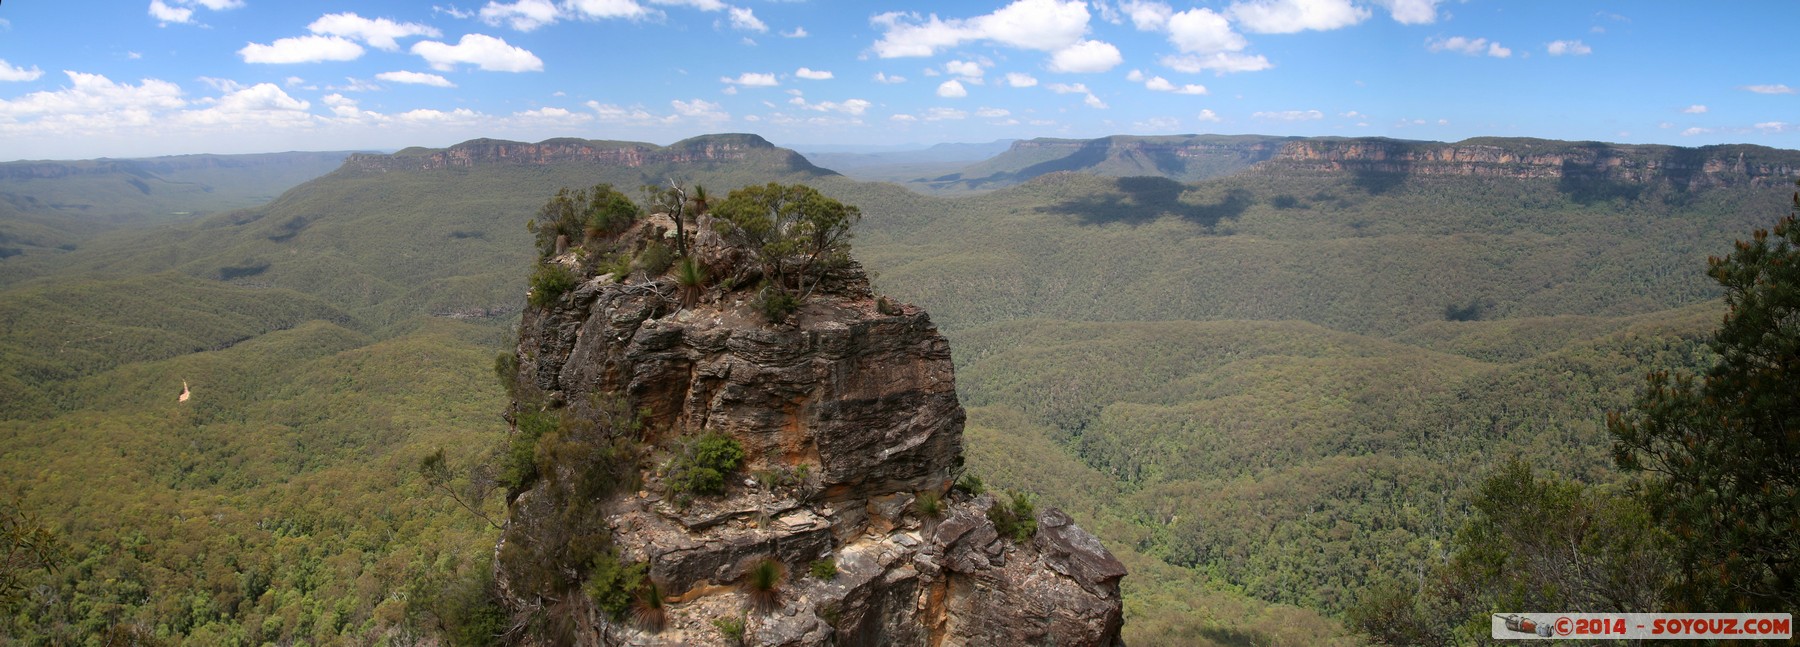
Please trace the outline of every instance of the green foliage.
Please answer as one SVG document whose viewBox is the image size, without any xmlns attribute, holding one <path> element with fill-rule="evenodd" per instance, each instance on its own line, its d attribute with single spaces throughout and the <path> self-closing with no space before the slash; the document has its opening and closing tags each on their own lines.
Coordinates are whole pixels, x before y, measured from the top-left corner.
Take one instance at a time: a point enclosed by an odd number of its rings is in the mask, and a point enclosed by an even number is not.
<svg viewBox="0 0 1800 647">
<path fill-rule="evenodd" d="M 40 571 L 54 572 L 65 559 L 66 548 L 57 535 L 43 525 L 40 519 L 23 508 L 22 501 L 15 497 L 10 499 L 0 498 L 0 611 L 7 611 L 21 601 L 21 594 Z"/>
<path fill-rule="evenodd" d="M 499 483 L 508 488 L 510 498 L 530 487 L 536 480 L 540 473 L 536 459 L 537 447 L 541 438 L 555 431 L 557 420 L 555 412 L 523 409 L 516 413 L 516 432 L 507 440 L 497 472 Z"/>
<path fill-rule="evenodd" d="M 721 636 L 730 644 L 741 645 L 746 637 L 746 622 L 744 617 L 737 616 L 712 619 L 712 624 L 719 632 Z"/>
<path fill-rule="evenodd" d="M 745 454 L 741 444 L 733 438 L 720 432 L 710 431 L 696 437 L 684 438 L 676 447 L 675 454 L 666 466 L 664 478 L 669 494 L 674 496 L 719 494 L 724 492 L 725 477 L 741 465 Z"/>
<path fill-rule="evenodd" d="M 772 290 L 802 299 L 811 294 L 825 271 L 848 258 L 851 228 L 860 218 L 861 210 L 829 197 L 808 186 L 771 183 L 761 186 L 749 186 L 732 191 L 712 209 L 721 233 L 751 250 Z"/>
<path fill-rule="evenodd" d="M 1709 259 L 1709 274 L 1724 287 L 1727 312 L 1710 345 L 1720 359 L 1697 384 L 1691 376 L 1654 372 L 1632 412 L 1611 414 L 1607 424 L 1615 439 L 1615 457 L 1621 467 L 1650 475 L 1644 497 L 1659 524 L 1677 537 L 1680 580 L 1673 607 L 1686 611 L 1746 611 L 1800 606 L 1800 514 L 1800 464 L 1793 460 L 1800 450 L 1800 374 L 1800 278 L 1800 221 L 1789 215 L 1770 230 L 1756 230 L 1751 240 L 1738 242 L 1731 255 Z"/>
<path fill-rule="evenodd" d="M 681 299 L 684 307 L 690 307 L 696 303 L 704 292 L 709 278 L 705 267 L 692 257 L 683 257 L 675 266 L 675 278 L 681 292 Z"/>
<path fill-rule="evenodd" d="M 492 369 L 494 376 L 509 397 L 515 399 L 519 398 L 518 358 L 513 352 L 500 352 L 495 356 Z"/>
<path fill-rule="evenodd" d="M 624 620 L 633 603 L 641 598 L 641 593 L 649 583 L 647 564 L 639 563 L 627 565 L 620 562 L 613 552 L 604 552 L 595 556 L 589 569 L 584 591 L 600 610 L 605 611 L 615 622 Z M 660 597 L 657 602 L 660 606 Z"/>
<path fill-rule="evenodd" d="M 829 580 L 836 577 L 838 570 L 835 560 L 831 558 L 816 560 L 811 563 L 809 569 L 810 574 L 813 578 L 821 580 Z"/>
<path fill-rule="evenodd" d="M 1626 613 L 1633 609 L 1660 609 L 1673 564 L 1668 553 L 1669 536 L 1652 528 L 1647 510 L 1633 497 L 1556 478 L 1539 478 L 1527 464 L 1513 459 L 1485 478 L 1471 503 L 1471 516 L 1451 541 L 1449 560 L 1434 565 L 1411 588 L 1392 579 L 1369 587 L 1347 615 L 1353 626 L 1380 645 L 1461 644 L 1480 640 L 1489 634 L 1488 614 L 1497 610 L 1533 608 L 1537 605 L 1585 613 Z"/>
<path fill-rule="evenodd" d="M 958 479 L 954 486 L 956 490 L 970 496 L 978 496 L 986 491 L 986 487 L 980 478 L 973 474 L 965 474 Z"/>
<path fill-rule="evenodd" d="M 668 271 L 671 266 L 675 264 L 675 252 L 664 245 L 659 241 L 651 241 L 638 255 L 635 261 L 636 265 L 646 272 L 648 276 L 657 277 Z"/>
<path fill-rule="evenodd" d="M 632 621 L 638 626 L 653 633 L 661 631 L 666 625 L 668 616 L 664 598 L 660 588 L 653 580 L 646 576 L 632 605 Z"/>
<path fill-rule="evenodd" d="M 607 184 L 599 184 L 589 189 L 570 190 L 566 187 L 557 190 L 553 197 L 539 208 L 536 216 L 528 224 L 528 230 L 535 234 L 537 246 L 541 257 L 547 257 L 554 253 L 557 237 L 565 237 L 570 245 L 583 244 L 587 239 L 613 235 L 630 226 L 641 215 L 637 205 Z"/>
<path fill-rule="evenodd" d="M 744 589 L 754 610 L 763 613 L 771 612 L 781 606 L 780 598 L 786 575 L 786 566 L 781 562 L 772 558 L 762 558 L 751 565 L 744 575 Z"/>
<path fill-rule="evenodd" d="M 544 263 L 539 265 L 531 276 L 530 283 L 529 303 L 536 307 L 544 307 L 556 303 L 560 297 L 580 284 L 580 280 L 573 271 L 559 263 Z"/>
<path fill-rule="evenodd" d="M 491 564 L 486 556 L 467 567 L 454 572 L 426 572 L 413 574 L 406 587 L 407 611 L 411 616 L 410 621 L 437 634 L 456 647 L 484 647 L 500 644 L 500 637 L 507 628 L 507 616 L 497 597 Z"/>
<path fill-rule="evenodd" d="M 923 518 L 934 519 L 942 515 L 943 511 L 943 505 L 940 495 L 935 491 L 928 490 L 917 493 L 914 503 L 914 511 Z"/>
<path fill-rule="evenodd" d="M 1013 490 L 1007 492 L 1009 502 L 1004 504 L 997 502 L 987 510 L 987 516 L 994 524 L 1000 535 L 1010 539 L 1016 543 L 1025 543 L 1030 541 L 1037 531 L 1037 522 L 1035 516 L 1035 497 L 1027 492 Z"/>
<path fill-rule="evenodd" d="M 776 288 L 771 285 L 765 285 L 763 289 L 759 292 L 753 304 L 756 309 L 771 323 L 780 323 L 799 308 L 801 302 L 799 297 L 784 290 Z"/>
</svg>

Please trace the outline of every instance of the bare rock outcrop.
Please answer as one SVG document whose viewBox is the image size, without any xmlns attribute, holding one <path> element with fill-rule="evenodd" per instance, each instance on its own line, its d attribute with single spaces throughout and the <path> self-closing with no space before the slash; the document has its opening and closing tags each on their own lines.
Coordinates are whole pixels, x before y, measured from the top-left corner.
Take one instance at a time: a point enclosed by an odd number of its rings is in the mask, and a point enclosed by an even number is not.
<svg viewBox="0 0 1800 647">
<path fill-rule="evenodd" d="M 859 267 L 852 263 L 831 270 L 819 290 L 781 323 L 769 323 L 753 304 L 755 290 L 739 287 L 746 251 L 725 243 L 702 216 L 689 254 L 707 265 L 717 285 L 683 299 L 673 279 L 635 271 L 626 277 L 591 275 L 548 307 L 528 308 L 523 317 L 517 367 L 519 383 L 545 403 L 577 418 L 604 416 L 597 393 L 623 397 L 643 421 L 639 439 L 650 457 L 639 464 L 639 488 L 609 495 L 595 506 L 620 562 L 642 565 L 665 599 L 663 626 L 614 618 L 580 595 L 559 601 L 554 609 L 576 625 L 561 641 L 592 645 L 736 645 L 714 621 L 743 621 L 742 645 L 1117 645 L 1123 615 L 1118 585 L 1126 570 L 1096 539 L 1054 508 L 1037 512 L 1038 533 L 1023 542 L 1001 536 L 987 513 L 996 499 L 952 488 L 961 471 L 964 412 L 957 399 L 949 347 L 925 312 L 909 305 L 879 303 Z M 724 433 L 744 448 L 744 468 L 730 475 L 723 495 L 679 497 L 666 487 L 655 456 L 689 436 Z M 757 609 L 742 584 L 751 565 L 772 558 L 785 571 L 774 608 Z M 659 215 L 639 223 L 612 243 L 627 249 L 666 239 L 672 222 Z M 509 527 L 530 528 L 552 511 L 528 489 L 513 502 Z M 822 559 L 835 563 L 835 575 L 817 578 L 808 571 Z M 518 577 L 502 563 L 496 572 L 503 591 Z M 555 261 L 583 268 L 579 249 Z"/>
</svg>

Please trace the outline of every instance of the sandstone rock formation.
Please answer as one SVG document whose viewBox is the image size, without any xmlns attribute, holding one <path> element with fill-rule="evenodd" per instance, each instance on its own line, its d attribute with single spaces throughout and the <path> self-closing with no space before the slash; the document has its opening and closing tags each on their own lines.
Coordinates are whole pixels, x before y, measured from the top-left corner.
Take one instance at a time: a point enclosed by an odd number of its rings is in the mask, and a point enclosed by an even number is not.
<svg viewBox="0 0 1800 647">
<path fill-rule="evenodd" d="M 924 312 L 911 306 L 878 304 L 862 271 L 854 263 L 830 271 L 820 290 L 783 322 L 771 324 L 751 304 L 755 291 L 731 280 L 743 276 L 745 250 L 728 245 L 702 216 L 690 251 L 718 282 L 696 300 L 680 298 L 675 280 L 634 271 L 622 280 L 611 274 L 590 276 L 547 308 L 527 308 L 522 322 L 517 375 L 523 390 L 576 418 L 605 416 L 598 393 L 620 396 L 642 415 L 640 487 L 608 495 L 594 506 L 622 563 L 642 564 L 666 600 L 664 627 L 614 618 L 581 595 L 528 601 L 503 560 L 496 575 L 515 610 L 557 615 L 573 627 L 552 641 L 593 645 L 733 645 L 714 621 L 742 619 L 748 645 L 1117 645 L 1122 616 L 1119 583 L 1126 571 L 1096 539 L 1054 508 L 1038 512 L 1038 533 L 1022 543 L 1000 535 L 987 513 L 997 499 L 951 488 L 961 470 L 964 412 L 956 397 L 949 346 Z M 672 497 L 657 468 L 668 447 L 701 432 L 726 433 L 745 449 L 745 467 L 730 476 L 723 496 Z M 786 566 L 775 609 L 755 611 L 741 583 L 752 564 L 771 557 Z M 522 532 L 557 514 L 538 492 L 527 490 L 513 502 L 506 541 L 530 541 Z M 608 244 L 629 250 L 672 235 L 666 215 L 644 220 Z M 834 559 L 835 577 L 813 577 L 811 564 Z M 553 260 L 581 269 L 584 250 Z"/>
</svg>

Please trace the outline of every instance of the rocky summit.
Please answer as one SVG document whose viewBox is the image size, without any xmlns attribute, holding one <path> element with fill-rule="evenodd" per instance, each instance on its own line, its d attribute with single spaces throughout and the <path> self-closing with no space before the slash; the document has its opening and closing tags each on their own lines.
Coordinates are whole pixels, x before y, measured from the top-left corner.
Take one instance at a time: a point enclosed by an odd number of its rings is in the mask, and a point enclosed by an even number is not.
<svg viewBox="0 0 1800 647">
<path fill-rule="evenodd" d="M 962 470 L 964 410 L 958 401 L 949 345 L 923 310 L 876 297 L 859 265 L 846 260 L 825 272 L 816 290 L 776 324 L 755 306 L 757 289 L 743 282 L 751 251 L 730 243 L 704 214 L 691 224 L 690 254 L 716 280 L 698 290 L 667 275 L 591 262 L 590 244 L 547 260 L 571 268 L 580 282 L 544 306 L 527 308 L 522 321 L 515 379 L 537 404 L 567 419 L 601 419 L 620 409 L 634 412 L 633 452 L 620 479 L 630 482 L 580 509 L 605 529 L 617 561 L 640 569 L 658 602 L 653 613 L 609 614 L 592 595 L 527 593 L 519 560 L 506 559 L 508 542 L 538 542 L 537 530 L 570 513 L 543 481 L 514 497 L 495 575 L 516 619 L 535 614 L 562 629 L 550 642 L 590 645 L 1120 645 L 1122 565 L 1092 536 L 1055 508 L 1035 510 L 1036 532 L 996 527 L 1008 505 L 992 494 L 954 486 Z M 726 475 L 722 494 L 689 495 L 670 485 L 669 458 L 699 436 L 723 434 L 742 448 L 742 465 Z M 658 214 L 637 222 L 603 245 L 628 254 L 671 239 L 674 222 Z M 759 568 L 776 581 L 746 587 Z"/>
</svg>

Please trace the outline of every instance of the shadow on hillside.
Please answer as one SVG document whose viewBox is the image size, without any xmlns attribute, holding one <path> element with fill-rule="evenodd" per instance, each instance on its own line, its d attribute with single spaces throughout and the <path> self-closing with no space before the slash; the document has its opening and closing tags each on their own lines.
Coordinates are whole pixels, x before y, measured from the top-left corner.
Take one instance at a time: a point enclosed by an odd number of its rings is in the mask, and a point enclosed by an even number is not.
<svg viewBox="0 0 1800 647">
<path fill-rule="evenodd" d="M 1411 164 L 1397 163 L 1406 170 L 1396 171 L 1381 171 L 1364 168 L 1351 169 L 1352 184 L 1371 195 L 1382 195 L 1397 188 L 1403 184 L 1409 176 Z"/>
<path fill-rule="evenodd" d="M 1573 201 L 1584 204 L 1622 199 L 1628 201 L 1637 199 L 1646 187 L 1642 184 L 1632 181 L 1621 181 L 1611 169 L 1613 159 L 1618 156 L 1618 152 L 1608 145 L 1595 142 L 1583 142 L 1575 146 L 1592 151 L 1592 162 L 1584 162 L 1577 159 L 1577 155 L 1568 155 L 1561 166 L 1561 177 L 1558 183 L 1558 190 Z M 1704 164 L 1702 159 L 1697 159 L 1693 162 Z M 1686 181 L 1679 183 L 1685 187 Z"/>
<path fill-rule="evenodd" d="M 1193 204 L 1182 202 L 1181 197 L 1188 187 L 1174 180 L 1158 177 L 1142 176 L 1119 178 L 1115 182 L 1118 191 L 1069 200 L 1038 209 L 1042 212 L 1074 216 L 1084 225 L 1100 225 L 1122 223 L 1135 226 L 1147 223 L 1165 215 L 1170 215 L 1211 228 L 1224 219 L 1237 219 L 1254 201 L 1252 194 L 1246 189 L 1232 189 L 1218 202 L 1207 204 Z"/>
</svg>

